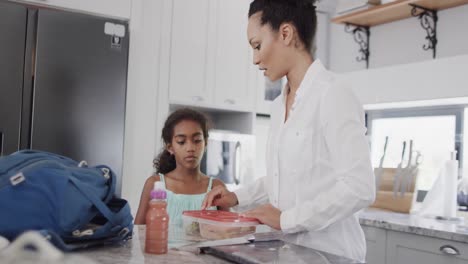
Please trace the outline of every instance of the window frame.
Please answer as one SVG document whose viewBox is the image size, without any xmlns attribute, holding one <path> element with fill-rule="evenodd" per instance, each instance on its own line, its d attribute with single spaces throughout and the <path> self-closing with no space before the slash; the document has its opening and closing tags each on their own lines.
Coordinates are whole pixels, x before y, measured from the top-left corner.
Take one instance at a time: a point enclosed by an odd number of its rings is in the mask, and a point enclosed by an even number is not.
<svg viewBox="0 0 468 264">
<path fill-rule="evenodd" d="M 465 110 L 468 106 L 466 105 L 459 105 L 455 106 L 432 106 L 428 107 L 406 108 L 381 109 L 377 110 L 366 110 L 366 119 L 367 135 L 372 136 L 372 128 L 373 120 L 377 119 L 394 118 L 417 117 L 439 116 L 450 115 L 455 115 L 455 144 L 454 148 L 457 152 L 457 159 L 459 162 L 459 168 L 462 169 L 464 161 L 463 156 L 464 146 L 463 142 Z M 369 144 L 372 144 L 371 139 Z"/>
</svg>

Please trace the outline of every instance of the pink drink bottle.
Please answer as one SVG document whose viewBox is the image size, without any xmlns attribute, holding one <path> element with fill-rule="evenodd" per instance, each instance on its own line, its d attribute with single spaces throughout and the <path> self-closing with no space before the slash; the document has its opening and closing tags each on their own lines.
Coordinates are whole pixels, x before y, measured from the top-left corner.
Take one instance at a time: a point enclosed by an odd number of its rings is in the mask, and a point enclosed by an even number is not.
<svg viewBox="0 0 468 264">
<path fill-rule="evenodd" d="M 164 184 L 161 182 L 155 182 L 154 187 L 150 194 L 151 198 L 148 210 L 146 214 L 146 229 L 145 252 L 152 254 L 163 254 L 167 253 L 168 249 L 168 235 L 169 217 L 166 210 L 167 205 L 166 198 L 166 192 Z"/>
</svg>

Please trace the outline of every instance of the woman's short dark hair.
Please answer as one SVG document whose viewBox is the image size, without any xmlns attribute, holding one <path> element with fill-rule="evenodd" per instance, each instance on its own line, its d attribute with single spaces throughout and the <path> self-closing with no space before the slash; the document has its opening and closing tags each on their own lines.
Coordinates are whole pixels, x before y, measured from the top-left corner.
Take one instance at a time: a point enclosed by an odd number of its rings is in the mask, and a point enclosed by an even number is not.
<svg viewBox="0 0 468 264">
<path fill-rule="evenodd" d="M 305 46 L 308 51 L 311 51 L 312 45 L 316 34 L 317 22 L 315 0 L 254 0 L 250 5 L 248 16 L 249 18 L 254 14 L 258 12 L 262 12 L 261 19 L 261 25 L 269 24 L 274 31 L 278 31 L 281 24 L 287 22 L 291 23 L 295 26 L 301 41 Z"/>
<path fill-rule="evenodd" d="M 176 165 L 175 157 L 169 153 L 169 152 L 166 148 L 167 145 L 171 143 L 174 135 L 174 127 L 182 121 L 188 120 L 193 121 L 199 124 L 202 130 L 203 136 L 206 143 L 209 135 L 208 132 L 210 124 L 209 119 L 202 113 L 198 111 L 188 108 L 182 108 L 175 111 L 169 115 L 165 122 L 164 126 L 162 130 L 162 138 L 164 142 L 164 147 L 160 154 L 154 159 L 153 164 L 155 168 L 157 173 L 165 174 L 175 169 Z"/>
</svg>

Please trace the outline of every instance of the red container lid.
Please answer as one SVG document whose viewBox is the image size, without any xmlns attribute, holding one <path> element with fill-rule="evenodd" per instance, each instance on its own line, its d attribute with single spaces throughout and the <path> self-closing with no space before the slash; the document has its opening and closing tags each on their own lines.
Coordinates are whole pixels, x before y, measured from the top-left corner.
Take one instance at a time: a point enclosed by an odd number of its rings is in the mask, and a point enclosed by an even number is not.
<svg viewBox="0 0 468 264">
<path fill-rule="evenodd" d="M 244 217 L 237 213 L 225 211 L 209 210 L 195 210 L 193 211 L 185 211 L 184 210 L 183 215 L 192 217 L 197 218 L 215 221 L 229 223 L 249 222 L 253 222 L 259 224 L 260 224 L 259 220 L 256 218 Z"/>
</svg>

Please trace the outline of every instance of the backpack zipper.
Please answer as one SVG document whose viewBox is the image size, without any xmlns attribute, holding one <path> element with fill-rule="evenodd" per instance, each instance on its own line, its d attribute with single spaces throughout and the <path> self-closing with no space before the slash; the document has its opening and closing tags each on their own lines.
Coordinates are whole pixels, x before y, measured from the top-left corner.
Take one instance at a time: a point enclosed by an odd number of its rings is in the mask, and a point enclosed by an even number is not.
<svg viewBox="0 0 468 264">
<path fill-rule="evenodd" d="M 10 185 L 16 185 L 25 180 L 26 180 L 26 178 L 22 172 L 36 165 L 49 162 L 49 160 L 39 159 L 41 160 L 34 160 L 30 162 L 23 167 L 19 169 L 20 171 L 16 174 L 9 177 L 6 177 L 0 178 L 0 189 Z M 21 166 L 17 165 L 19 166 L 14 166 L 10 168 L 6 172 L 16 169 Z M 20 174 L 21 175 L 23 176 L 21 180 Z M 24 163 L 20 164 L 24 166 Z"/>
</svg>

